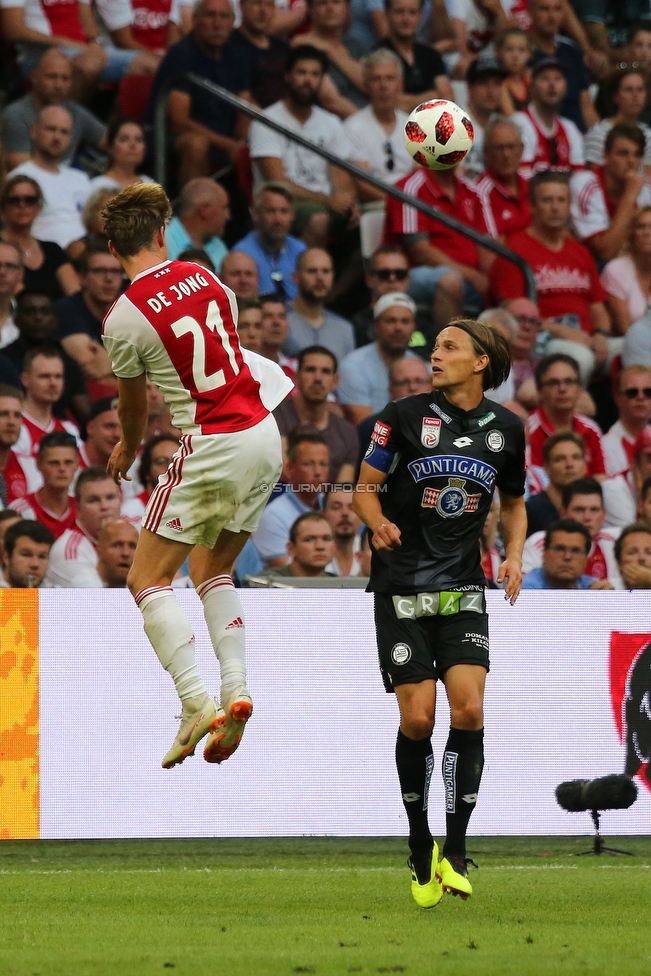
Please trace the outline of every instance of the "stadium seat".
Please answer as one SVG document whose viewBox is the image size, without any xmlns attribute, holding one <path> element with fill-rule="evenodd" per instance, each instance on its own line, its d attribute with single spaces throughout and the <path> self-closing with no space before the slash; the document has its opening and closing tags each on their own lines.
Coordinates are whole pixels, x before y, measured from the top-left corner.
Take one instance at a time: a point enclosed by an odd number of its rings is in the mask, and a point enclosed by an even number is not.
<svg viewBox="0 0 651 976">
<path fill-rule="evenodd" d="M 365 211 L 361 216 L 360 223 L 360 233 L 362 258 L 367 261 L 382 243 L 385 214 L 384 209 Z"/>
<path fill-rule="evenodd" d="M 130 118 L 141 122 L 145 115 L 151 92 L 154 75 L 125 75 L 120 82 L 118 100 L 120 117 Z"/>
</svg>

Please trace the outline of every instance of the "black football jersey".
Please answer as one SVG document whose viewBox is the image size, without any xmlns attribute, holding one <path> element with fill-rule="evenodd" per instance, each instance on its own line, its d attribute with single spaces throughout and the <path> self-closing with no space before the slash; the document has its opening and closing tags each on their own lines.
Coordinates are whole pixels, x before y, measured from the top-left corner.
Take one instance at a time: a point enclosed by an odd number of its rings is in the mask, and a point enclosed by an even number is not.
<svg viewBox="0 0 651 976">
<path fill-rule="evenodd" d="M 523 423 L 514 413 L 484 398 L 476 409 L 466 412 L 450 404 L 440 391 L 413 395 L 388 404 L 377 419 L 365 458 L 366 462 L 389 475 L 379 499 L 385 516 L 400 528 L 402 544 L 393 551 L 373 551 L 369 591 L 393 593 L 433 592 L 458 589 L 471 590 L 484 588 L 484 574 L 481 567 L 479 540 L 496 486 L 507 495 L 522 496 L 525 489 L 525 447 Z"/>
</svg>

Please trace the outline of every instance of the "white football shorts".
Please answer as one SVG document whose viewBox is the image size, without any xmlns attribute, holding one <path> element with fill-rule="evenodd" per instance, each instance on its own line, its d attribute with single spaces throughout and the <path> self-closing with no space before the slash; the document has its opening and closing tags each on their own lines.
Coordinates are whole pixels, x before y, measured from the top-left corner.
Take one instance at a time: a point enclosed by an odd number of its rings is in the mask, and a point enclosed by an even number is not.
<svg viewBox="0 0 651 976">
<path fill-rule="evenodd" d="M 152 493 L 143 516 L 142 527 L 170 540 L 213 548 L 222 529 L 237 533 L 242 531 L 253 532 L 257 527 L 273 487 L 278 480 L 282 469 L 282 450 L 280 434 L 274 416 L 270 414 L 254 427 L 232 433 L 201 435 L 181 435 L 181 445 Z"/>
</svg>

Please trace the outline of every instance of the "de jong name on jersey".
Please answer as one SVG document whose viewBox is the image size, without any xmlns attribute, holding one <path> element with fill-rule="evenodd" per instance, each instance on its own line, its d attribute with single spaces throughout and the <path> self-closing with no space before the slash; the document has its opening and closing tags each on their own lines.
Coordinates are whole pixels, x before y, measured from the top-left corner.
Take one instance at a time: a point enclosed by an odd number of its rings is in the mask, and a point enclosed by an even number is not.
<svg viewBox="0 0 651 976">
<path fill-rule="evenodd" d="M 479 539 L 496 488 L 510 496 L 523 496 L 525 488 L 524 429 L 521 420 L 514 413 L 484 397 L 477 408 L 467 412 L 452 405 L 439 390 L 407 397 L 387 404 L 376 422 L 365 461 L 374 468 L 389 475 L 380 497 L 383 514 L 401 530 L 401 545 L 392 550 L 373 551 L 369 592 L 405 594 L 427 591 L 484 590 L 484 576 L 480 560 Z"/>
</svg>

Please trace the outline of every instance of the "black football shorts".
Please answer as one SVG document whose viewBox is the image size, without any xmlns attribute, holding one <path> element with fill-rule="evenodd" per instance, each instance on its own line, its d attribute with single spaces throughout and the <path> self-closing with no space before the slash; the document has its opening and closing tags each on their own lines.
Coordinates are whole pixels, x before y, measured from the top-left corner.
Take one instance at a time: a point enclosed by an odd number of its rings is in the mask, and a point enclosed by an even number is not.
<svg viewBox="0 0 651 976">
<path fill-rule="evenodd" d="M 399 685 L 442 677 L 449 667 L 460 664 L 482 665 L 489 672 L 489 632 L 484 593 L 476 592 L 471 594 L 448 593 L 434 594 L 421 594 L 404 597 L 381 593 L 374 593 L 374 614 L 380 667 L 386 691 L 390 693 Z M 474 609 L 463 609 L 464 603 Z"/>
</svg>

